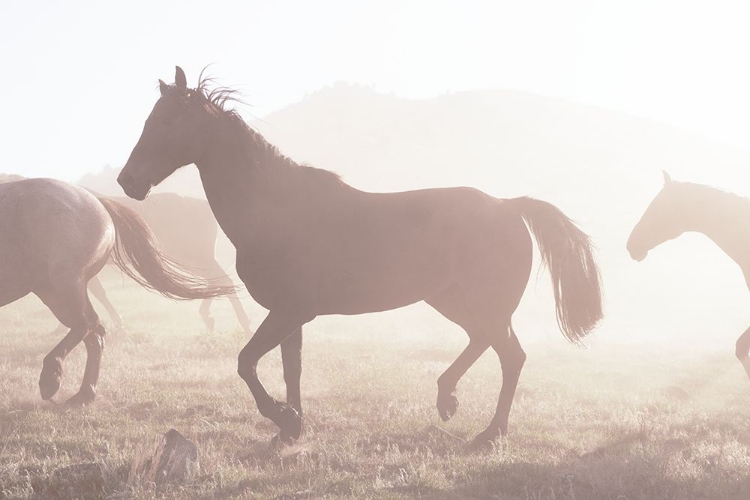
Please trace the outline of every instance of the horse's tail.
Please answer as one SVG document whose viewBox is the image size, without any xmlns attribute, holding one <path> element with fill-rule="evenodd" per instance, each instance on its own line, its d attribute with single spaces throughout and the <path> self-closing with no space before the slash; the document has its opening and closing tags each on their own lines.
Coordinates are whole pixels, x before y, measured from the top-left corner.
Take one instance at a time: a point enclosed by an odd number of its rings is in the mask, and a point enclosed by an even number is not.
<svg viewBox="0 0 750 500">
<path fill-rule="evenodd" d="M 143 287 L 173 299 L 204 299 L 236 293 L 238 289 L 234 286 L 220 285 L 212 281 L 197 277 L 187 269 L 162 253 L 157 244 L 154 235 L 138 213 L 131 209 L 111 199 L 100 197 L 98 198 L 109 214 L 115 226 L 116 240 L 112 256 L 114 263 L 127 275 Z"/>
<path fill-rule="evenodd" d="M 578 228 L 561 210 L 549 203 L 531 198 L 521 197 L 509 201 L 520 213 L 534 235 L 538 244 L 543 264 L 550 269 L 556 305 L 556 314 L 559 327 L 568 340 L 576 344 L 581 344 L 581 339 L 591 332 L 603 317 L 600 275 L 589 236 Z"/>
</svg>

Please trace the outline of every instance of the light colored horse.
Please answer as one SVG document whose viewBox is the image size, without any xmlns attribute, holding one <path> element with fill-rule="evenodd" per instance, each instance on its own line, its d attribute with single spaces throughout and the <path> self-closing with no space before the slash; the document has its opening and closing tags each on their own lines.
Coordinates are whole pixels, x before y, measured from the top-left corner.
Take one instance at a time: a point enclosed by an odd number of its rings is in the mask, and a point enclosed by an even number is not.
<svg viewBox="0 0 750 500">
<path fill-rule="evenodd" d="M 695 232 L 704 234 L 739 265 L 750 289 L 750 227 L 747 223 L 750 219 L 750 200 L 732 193 L 705 185 L 673 181 L 667 173 L 663 172 L 664 186 L 650 204 L 628 238 L 627 249 L 634 260 L 641 261 L 646 258 L 649 251 L 665 242 L 676 238 L 686 232 Z M 750 327 L 736 341 L 736 355 L 750 378 Z"/>
<path fill-rule="evenodd" d="M 154 234 L 159 245 L 166 255 L 182 265 L 190 269 L 192 273 L 219 284 L 231 286 L 231 280 L 224 271 L 216 258 L 216 244 L 218 236 L 218 225 L 206 201 L 170 193 L 154 194 L 143 204 L 126 197 L 107 197 L 138 212 Z M 88 283 L 89 292 L 102 304 L 118 330 L 123 327 L 123 320 L 110 300 L 98 276 L 94 276 Z M 252 334 L 249 324 L 249 319 L 236 293 L 232 293 L 227 297 L 244 332 L 248 335 Z M 215 322 L 210 313 L 211 298 L 202 299 L 199 313 L 209 332 L 213 331 Z M 0 173 L 0 183 L 24 179 L 21 175 Z M 67 328 L 61 324 L 53 334 L 63 334 Z M 186 225 L 185 220 L 191 221 Z"/>
<path fill-rule="evenodd" d="M 97 198 L 85 189 L 52 179 L 24 179 L 0 184 L 0 307 L 31 293 L 36 294 L 62 323 L 71 329 L 60 343 L 45 357 L 39 383 L 42 399 L 50 399 L 59 390 L 64 359 L 79 342 L 83 341 L 87 350 L 87 359 L 81 388 L 67 403 L 78 405 L 89 403 L 95 398 L 105 331 L 88 298 L 87 284 L 102 268 L 111 256 L 118 267 L 141 285 L 171 298 L 200 299 L 234 293 L 234 287 L 218 286 L 192 275 L 160 252 L 146 223 L 132 210 L 107 198 Z"/>
<path fill-rule="evenodd" d="M 474 447 L 486 447 L 507 430 L 509 411 L 526 356 L 510 323 L 528 281 L 532 262 L 532 244 L 527 223 L 537 240 L 543 259 L 551 271 L 559 324 L 567 339 L 578 343 L 602 318 L 599 273 L 588 238 L 554 205 L 529 198 L 498 199 L 470 188 L 435 189 L 394 193 L 372 193 L 356 190 L 328 171 L 300 165 L 285 157 L 224 104 L 233 94 L 227 89 L 207 90 L 205 79 L 194 89 L 188 89 L 184 73 L 177 67 L 175 86 L 160 82 L 161 95 L 148 118 L 142 134 L 118 180 L 127 195 L 142 201 L 153 187 L 184 165 L 194 163 L 198 167 L 207 198 L 219 224 L 237 249 L 237 271 L 253 298 L 270 312 L 239 356 L 238 370 L 254 397 L 260 412 L 279 426 L 282 442 L 299 437 L 302 425 L 299 383 L 301 368 L 301 326 L 319 315 L 365 313 L 393 309 L 423 300 L 464 329 L 470 337 L 468 346 L 438 380 L 437 409 L 446 421 L 457 411 L 456 384 L 465 372 L 489 346 L 496 351 L 502 366 L 502 387 L 493 421 L 473 440 Z M 267 393 L 255 372 L 260 357 L 281 344 L 288 403 L 278 402 Z"/>
</svg>

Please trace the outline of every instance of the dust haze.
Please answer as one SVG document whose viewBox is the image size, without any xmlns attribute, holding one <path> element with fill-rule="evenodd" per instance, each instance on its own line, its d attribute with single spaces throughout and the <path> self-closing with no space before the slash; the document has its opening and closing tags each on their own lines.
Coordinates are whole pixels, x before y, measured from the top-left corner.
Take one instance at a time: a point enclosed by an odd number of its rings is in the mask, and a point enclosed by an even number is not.
<svg viewBox="0 0 750 500">
<path fill-rule="evenodd" d="M 642 264 L 632 261 L 625 248 L 628 235 L 662 185 L 663 169 L 676 179 L 712 185 L 745 195 L 745 170 L 750 153 L 705 139 L 668 125 L 563 100 L 510 91 L 480 91 L 447 94 L 434 99 L 412 100 L 379 94 L 370 88 L 339 83 L 322 89 L 305 100 L 251 124 L 291 159 L 336 172 L 348 183 L 360 189 L 381 192 L 462 185 L 473 186 L 500 198 L 527 195 L 550 201 L 582 225 L 597 246 L 605 287 L 606 318 L 589 344 L 654 343 L 687 350 L 724 350 L 731 358 L 736 337 L 747 328 L 745 281 L 736 264 L 703 235 L 688 233 L 657 248 Z M 515 321 L 524 332 L 525 344 L 534 339 L 559 340 L 546 275 L 534 273 Z M 196 169 L 187 167 L 155 189 L 205 198 Z M 121 195 L 115 180 L 119 168 L 108 168 L 84 176 L 79 183 L 105 194 Z M 231 245 L 221 240 L 218 245 L 224 262 L 232 262 Z M 410 334 L 429 335 L 430 327 Z M 365 321 L 379 323 L 378 314 Z"/>
<path fill-rule="evenodd" d="M 100 196 L 114 198 L 141 214 L 165 252 L 187 273 L 227 288 L 238 284 L 237 296 L 177 302 L 157 295 L 110 264 L 97 275 L 106 296 L 89 286 L 93 304 L 107 332 L 96 401 L 78 409 L 62 405 L 76 392 L 87 361 L 82 344 L 66 359 L 59 393 L 46 402 L 39 395 L 39 372 L 46 355 L 66 333 L 41 300 L 31 294 L 0 309 L 0 498 L 486 498 L 532 499 L 667 498 L 746 498 L 750 493 L 750 411 L 748 377 L 734 351 L 738 337 L 749 328 L 748 285 L 739 266 L 705 235 L 689 231 L 652 248 L 640 263 L 625 248 L 630 234 L 667 179 L 708 185 L 743 197 L 750 196 L 750 150 L 717 136 L 739 136 L 728 124 L 710 138 L 708 123 L 686 127 L 572 99 L 544 95 L 537 86 L 516 84 L 493 89 L 443 91 L 428 97 L 402 97 L 372 85 L 332 81 L 259 117 L 250 104 L 235 104 L 249 126 L 297 163 L 333 171 L 354 188 L 376 193 L 468 185 L 498 198 L 534 197 L 555 205 L 592 239 L 601 273 L 605 317 L 580 349 L 561 336 L 550 279 L 534 242 L 532 274 L 511 326 L 527 355 L 510 415 L 509 433 L 481 453 L 468 452 L 465 447 L 493 416 L 503 378 L 497 355 L 490 348 L 458 383 L 457 414 L 444 423 L 435 407 L 438 379 L 467 346 L 467 334 L 423 302 L 378 314 L 320 316 L 303 328 L 301 397 L 306 425 L 299 441 L 279 445 L 278 427 L 261 415 L 245 383 L 237 375 L 239 353 L 269 313 L 249 295 L 235 271 L 236 249 L 213 220 L 196 166 L 185 166 L 153 189 L 145 203 L 126 198 L 117 180 L 125 163 L 120 150 L 107 165 L 86 166 L 73 182 Z M 173 427 L 195 443 L 199 460 L 179 478 L 161 484 L 137 471 L 149 467 L 152 444 Z M 261 360 L 257 372 L 271 396 L 283 402 L 287 388 L 279 348 Z M 737 212 L 715 223 L 730 234 L 749 225 Z M 148 90 L 141 113 L 159 97 L 153 80 L 130 82 Z M 6 164 L 0 183 L 35 176 Z M 140 127 L 117 139 L 125 149 L 134 147 Z M 193 87 L 200 67 L 191 68 L 188 84 Z M 240 96 L 250 102 L 263 97 L 249 92 Z M 172 74 L 169 65 L 154 77 Z"/>
</svg>

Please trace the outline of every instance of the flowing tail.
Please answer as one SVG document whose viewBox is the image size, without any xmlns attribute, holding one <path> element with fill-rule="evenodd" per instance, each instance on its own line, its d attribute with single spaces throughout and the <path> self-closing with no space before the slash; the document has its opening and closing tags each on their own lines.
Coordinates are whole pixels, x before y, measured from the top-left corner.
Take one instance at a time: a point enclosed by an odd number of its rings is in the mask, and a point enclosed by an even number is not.
<svg viewBox="0 0 750 500">
<path fill-rule="evenodd" d="M 187 269 L 161 252 L 151 231 L 139 214 L 127 207 L 108 198 L 97 197 L 108 212 L 115 226 L 116 241 L 112 256 L 113 261 L 123 272 L 143 287 L 156 292 L 169 298 L 186 300 L 210 298 L 237 293 L 237 287 L 218 284 L 212 281 L 197 277 Z"/>
<path fill-rule="evenodd" d="M 556 314 L 559 327 L 567 339 L 573 343 L 580 344 L 582 339 L 591 332 L 603 316 L 600 275 L 589 236 L 578 228 L 565 214 L 552 204 L 527 197 L 508 200 L 519 212 L 535 237 L 540 250 L 543 264 L 550 269 L 556 305 Z"/>
</svg>

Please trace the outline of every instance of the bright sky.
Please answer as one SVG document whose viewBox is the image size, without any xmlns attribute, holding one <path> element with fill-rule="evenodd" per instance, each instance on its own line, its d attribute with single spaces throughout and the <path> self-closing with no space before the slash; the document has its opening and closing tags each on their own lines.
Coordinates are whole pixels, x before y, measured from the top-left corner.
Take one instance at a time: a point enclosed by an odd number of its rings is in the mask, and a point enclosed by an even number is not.
<svg viewBox="0 0 750 500">
<path fill-rule="evenodd" d="M 4 69 L 0 87 L 4 99 L 0 121 L 4 164 L 0 171 L 75 180 L 86 171 L 96 171 L 106 164 L 122 166 L 140 134 L 142 124 L 158 96 L 157 78 L 172 82 L 176 63 L 184 68 L 192 85 L 205 64 L 215 63 L 210 70 L 222 83 L 240 87 L 258 117 L 302 99 L 305 94 L 337 81 L 366 84 L 380 91 L 406 97 L 432 97 L 448 91 L 494 88 L 522 90 L 605 107 L 659 120 L 750 150 L 750 6 L 749 2 L 632 0 L 552 1 L 333 1 L 127 1 L 0 1 L 0 46 Z"/>
</svg>

